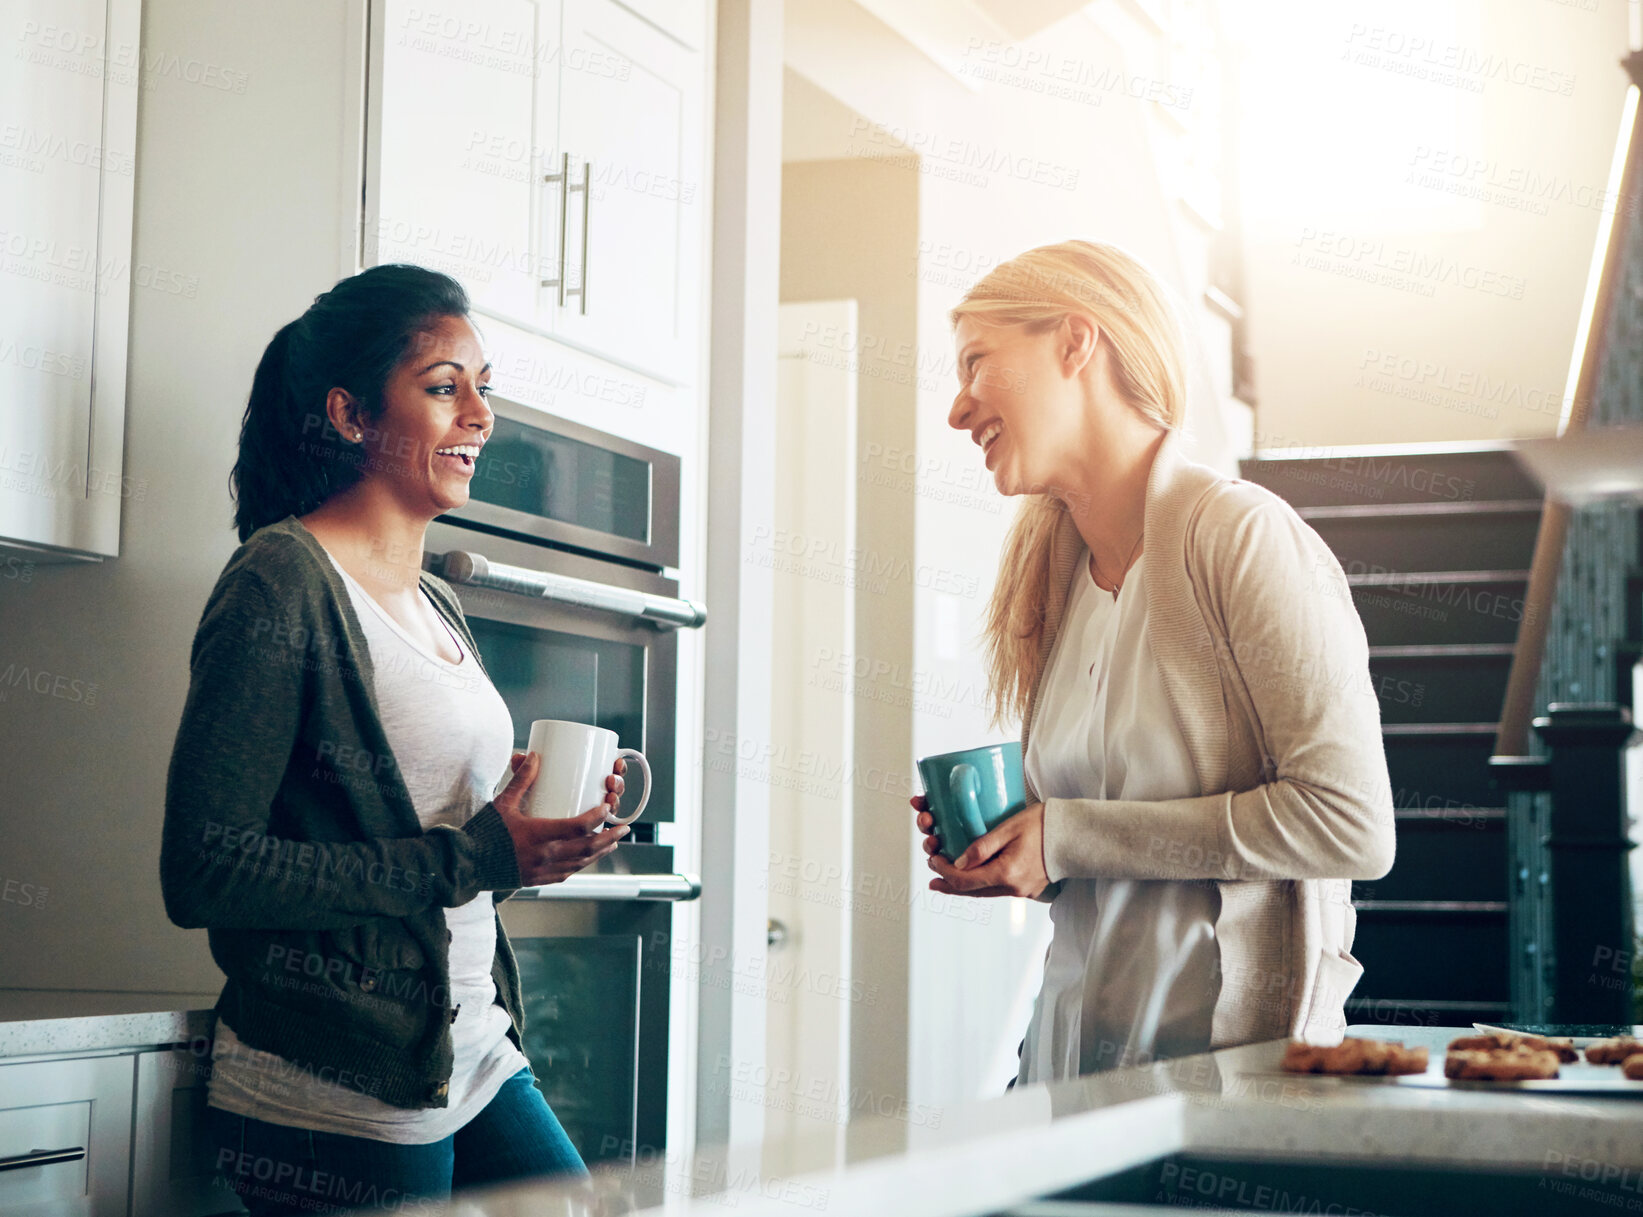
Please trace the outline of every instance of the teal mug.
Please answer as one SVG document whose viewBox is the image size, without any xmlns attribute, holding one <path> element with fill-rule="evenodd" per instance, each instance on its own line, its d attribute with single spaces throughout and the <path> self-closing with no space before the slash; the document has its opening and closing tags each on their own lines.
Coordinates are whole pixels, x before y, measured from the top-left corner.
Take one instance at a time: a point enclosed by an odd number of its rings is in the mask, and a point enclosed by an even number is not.
<svg viewBox="0 0 1643 1217">
<path fill-rule="evenodd" d="M 1026 807 L 1020 743 L 1010 742 L 927 757 L 917 762 L 929 811 L 934 818 L 943 856 L 954 862 L 970 844 L 995 826 Z"/>
</svg>

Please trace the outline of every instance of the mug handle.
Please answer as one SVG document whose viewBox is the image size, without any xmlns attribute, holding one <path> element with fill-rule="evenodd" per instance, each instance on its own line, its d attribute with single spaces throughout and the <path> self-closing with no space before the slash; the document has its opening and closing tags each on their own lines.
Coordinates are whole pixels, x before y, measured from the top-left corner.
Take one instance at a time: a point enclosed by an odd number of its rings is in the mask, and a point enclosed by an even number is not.
<svg viewBox="0 0 1643 1217">
<path fill-rule="evenodd" d="M 974 767 L 965 762 L 954 766 L 949 775 L 949 790 L 960 827 L 969 834 L 971 842 L 985 835 L 988 830 L 979 805 L 980 787 L 979 775 Z"/>
<path fill-rule="evenodd" d="M 638 806 L 631 814 L 624 818 L 607 811 L 605 820 L 608 825 L 629 825 L 641 815 L 648 801 L 651 791 L 652 780 L 648 762 L 644 755 L 636 749 L 624 748 L 617 751 L 616 758 L 637 761 L 642 771 L 644 779 L 643 790 Z"/>
</svg>

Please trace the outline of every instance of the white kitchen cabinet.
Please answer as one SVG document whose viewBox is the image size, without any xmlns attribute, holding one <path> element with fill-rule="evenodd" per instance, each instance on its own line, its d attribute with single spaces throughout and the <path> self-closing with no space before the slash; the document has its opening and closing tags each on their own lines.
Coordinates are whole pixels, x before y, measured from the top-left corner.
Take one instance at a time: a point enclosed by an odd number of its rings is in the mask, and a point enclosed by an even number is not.
<svg viewBox="0 0 1643 1217">
<path fill-rule="evenodd" d="M 118 555 L 121 498 L 127 329 L 133 281 L 153 287 L 153 269 L 131 264 L 140 0 L 16 0 L 7 6 L 7 27 L 15 39 L 0 78 L 0 271 L 4 274 L 0 300 L 0 547 L 31 550 L 40 559 L 90 559 Z"/>
<path fill-rule="evenodd" d="M 204 1123 L 209 1055 L 202 1052 L 175 1048 L 0 1064 L 0 1212 L 9 1217 L 211 1217 L 245 1212 L 241 1202 L 219 1177 Z"/>
<path fill-rule="evenodd" d="M 704 46 L 707 27 L 707 0 L 623 0 L 624 6 L 692 49 L 700 50 Z"/>
<path fill-rule="evenodd" d="M 126 1217 L 128 1209 L 133 1100 L 133 1056 L 121 1055 L 0 1065 L 0 1212 L 10 1217 Z"/>
<path fill-rule="evenodd" d="M 243 1211 L 243 1206 L 218 1174 L 214 1154 L 206 1135 L 205 1120 L 209 1055 L 187 1049 L 143 1052 L 136 1056 L 135 1117 L 132 1142 L 131 1217 L 202 1217 Z"/>
<path fill-rule="evenodd" d="M 563 0 L 563 57 L 566 64 L 608 64 L 613 70 L 565 70 L 559 75 L 559 147 L 570 156 L 574 181 L 587 183 L 587 192 L 561 214 L 567 222 L 570 285 L 581 293 L 560 304 L 556 290 L 545 289 L 541 312 L 554 314 L 551 330 L 572 344 L 671 381 L 689 380 L 698 331 L 697 303 L 703 235 L 703 57 L 611 0 Z"/>
<path fill-rule="evenodd" d="M 460 8 L 435 9 L 402 0 L 386 0 L 377 7 L 382 29 L 373 51 L 372 148 L 367 180 L 368 205 L 362 243 L 365 263 L 410 262 L 447 272 L 464 284 L 477 307 L 503 316 L 529 318 L 534 314 L 541 268 L 536 265 L 531 234 L 538 195 L 534 120 L 541 24 L 558 29 L 558 4 L 518 0 L 469 0 Z"/>
<path fill-rule="evenodd" d="M 482 0 L 469 8 L 438 10 L 400 0 L 375 0 L 364 243 L 366 264 L 405 260 L 445 270 L 465 282 L 480 312 L 667 384 L 692 383 L 700 361 L 700 307 L 706 223 L 707 10 L 702 3 L 625 6 L 612 0 Z"/>
</svg>

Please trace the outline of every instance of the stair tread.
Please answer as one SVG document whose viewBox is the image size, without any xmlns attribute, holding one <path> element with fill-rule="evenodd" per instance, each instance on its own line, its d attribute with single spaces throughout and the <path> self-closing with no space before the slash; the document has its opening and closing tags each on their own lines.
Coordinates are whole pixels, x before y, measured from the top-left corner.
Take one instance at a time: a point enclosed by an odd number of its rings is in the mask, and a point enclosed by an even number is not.
<svg viewBox="0 0 1643 1217">
<path fill-rule="evenodd" d="M 1508 1011 L 1512 1008 L 1510 1003 L 1505 1001 L 1402 998 L 1378 997 L 1353 995 L 1348 997 L 1345 1003 L 1347 1007 L 1372 1003 L 1390 1004 L 1411 1008 L 1422 1008 L 1438 1010 L 1477 1010 Z"/>
<path fill-rule="evenodd" d="M 1372 572 L 1346 575 L 1349 586 L 1365 587 L 1397 586 L 1404 584 L 1481 583 L 1528 583 L 1529 570 L 1488 570 L 1484 571 L 1438 571 Z"/>
<path fill-rule="evenodd" d="M 1507 809 L 1495 807 L 1467 807 L 1436 809 L 1401 807 L 1394 807 L 1394 818 L 1399 820 L 1440 822 L 1451 820 L 1460 820 L 1463 816 L 1466 820 L 1485 819 L 1493 820 L 1506 818 Z"/>
<path fill-rule="evenodd" d="M 1515 645 L 1511 643 L 1457 643 L 1443 644 L 1372 645 L 1369 649 L 1370 659 L 1423 658 L 1464 658 L 1509 657 L 1514 653 Z"/>
<path fill-rule="evenodd" d="M 1407 517 L 1497 515 L 1512 514 L 1540 514 L 1545 504 L 1541 499 L 1516 499 L 1512 500 L 1472 500 L 1453 502 L 1355 504 L 1311 506 L 1296 509 L 1301 518 L 1308 520 L 1381 519 Z"/>
<path fill-rule="evenodd" d="M 1498 732 L 1499 722 L 1486 723 L 1383 723 L 1381 728 L 1383 736 L 1400 737 L 1441 735 L 1446 736 L 1495 736 Z"/>
<path fill-rule="evenodd" d="M 1252 458 L 1240 462 L 1241 476 L 1278 494 L 1296 506 L 1331 503 L 1531 498 L 1542 498 L 1542 489 L 1518 462 L 1511 443 L 1463 441 L 1385 445 L 1338 446 L 1289 443 L 1260 448 Z"/>
</svg>

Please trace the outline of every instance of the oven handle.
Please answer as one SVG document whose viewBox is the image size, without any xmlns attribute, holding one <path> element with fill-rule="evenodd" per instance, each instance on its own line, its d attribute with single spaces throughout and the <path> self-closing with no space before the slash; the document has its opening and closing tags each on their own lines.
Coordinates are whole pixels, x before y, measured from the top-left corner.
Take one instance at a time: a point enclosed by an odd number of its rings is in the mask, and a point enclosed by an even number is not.
<svg viewBox="0 0 1643 1217">
<path fill-rule="evenodd" d="M 593 581 L 489 561 L 484 555 L 453 550 L 439 558 L 440 574 L 452 582 L 634 617 L 664 628 L 699 628 L 706 622 L 706 608 L 698 602 L 667 597 Z"/>
<path fill-rule="evenodd" d="M 521 900 L 592 901 L 692 901 L 700 895 L 701 887 L 699 877 L 685 874 L 590 874 L 574 874 L 559 883 L 516 890 L 511 899 Z"/>
</svg>

